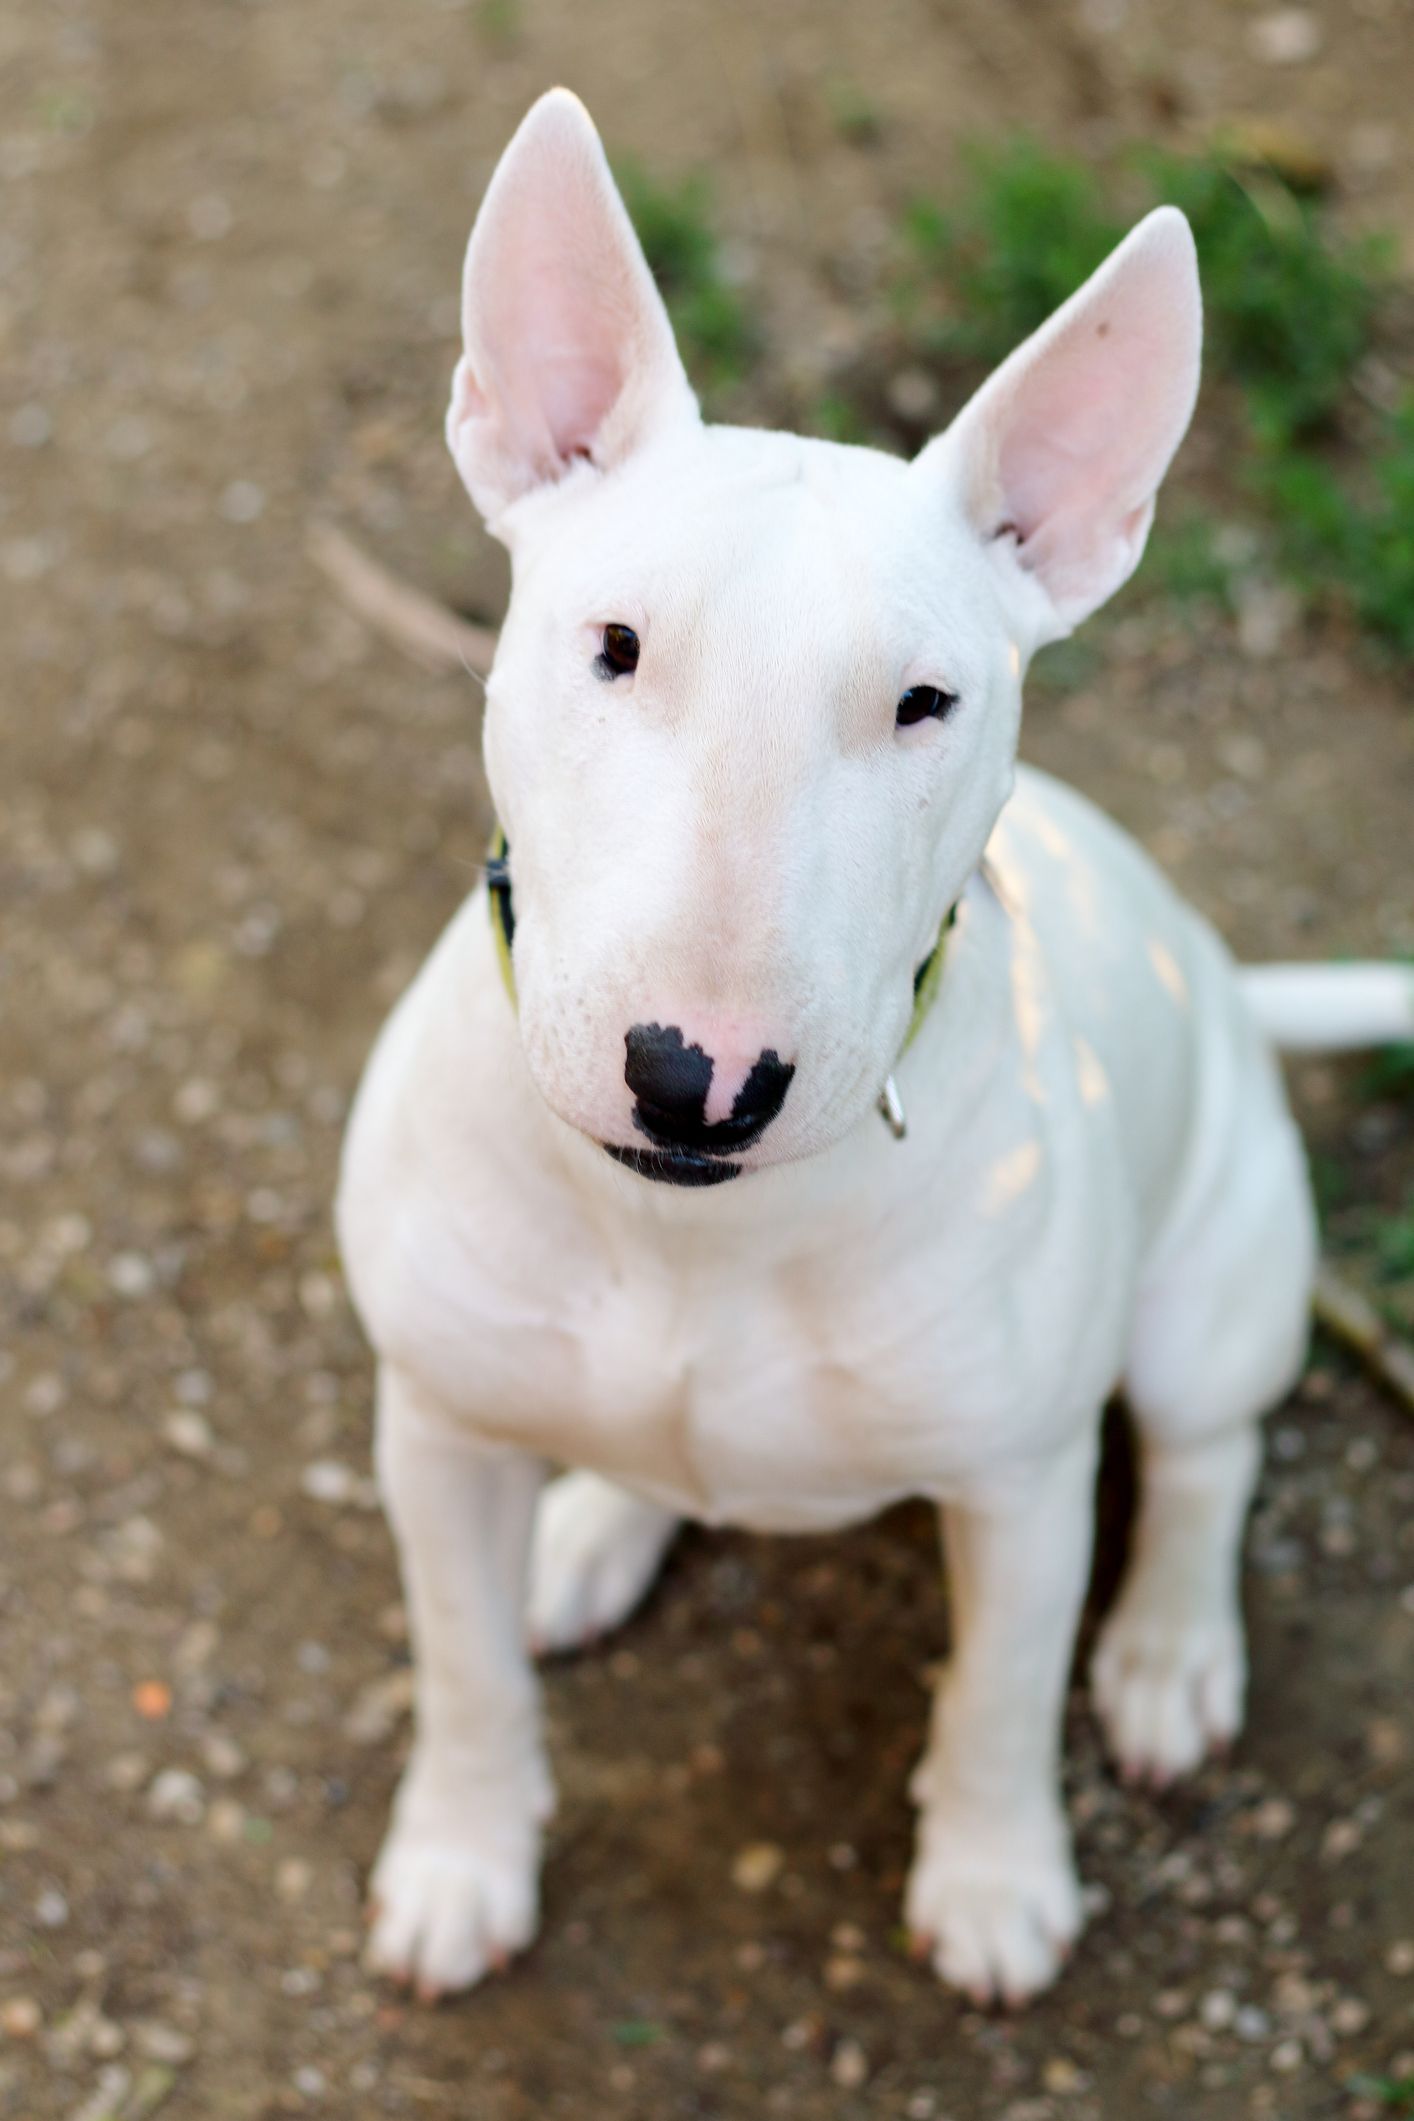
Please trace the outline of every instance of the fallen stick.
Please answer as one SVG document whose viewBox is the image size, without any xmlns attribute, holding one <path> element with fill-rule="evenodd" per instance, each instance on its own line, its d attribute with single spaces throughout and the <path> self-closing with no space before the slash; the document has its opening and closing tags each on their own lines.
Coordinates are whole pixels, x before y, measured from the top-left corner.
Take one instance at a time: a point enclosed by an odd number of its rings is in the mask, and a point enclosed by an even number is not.
<svg viewBox="0 0 1414 2121">
<path fill-rule="evenodd" d="M 1367 1368 L 1409 1411 L 1414 1411 L 1414 1348 L 1389 1329 L 1369 1300 L 1335 1271 L 1328 1263 L 1323 1262 L 1318 1273 L 1313 1303 L 1316 1320 L 1326 1331 L 1356 1354 Z"/>
<path fill-rule="evenodd" d="M 431 671 L 466 670 L 484 678 L 490 669 L 498 637 L 492 630 L 467 621 L 424 592 L 398 579 L 332 524 L 317 521 L 309 527 L 306 542 L 308 554 L 347 605 L 373 629 Z"/>
</svg>

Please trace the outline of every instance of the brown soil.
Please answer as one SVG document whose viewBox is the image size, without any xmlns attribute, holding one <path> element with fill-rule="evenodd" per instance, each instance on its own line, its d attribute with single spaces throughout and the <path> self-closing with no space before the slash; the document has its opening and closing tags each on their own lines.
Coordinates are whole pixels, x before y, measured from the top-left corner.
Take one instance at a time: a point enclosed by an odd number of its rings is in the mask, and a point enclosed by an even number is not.
<svg viewBox="0 0 1414 2121">
<path fill-rule="evenodd" d="M 387 1535 L 367 1504 L 369 1364 L 337 1279 L 327 1214 L 343 1112 L 376 1025 L 465 888 L 484 846 L 473 687 L 420 674 L 339 609 L 303 555 L 310 518 L 331 515 L 399 570 L 494 618 L 505 577 L 455 487 L 439 438 L 462 240 L 493 157 L 533 94 L 557 77 L 582 90 L 613 142 L 661 171 L 706 164 L 768 344 L 746 411 L 803 404 L 867 346 L 891 215 L 916 188 L 946 189 L 962 138 L 1024 126 L 1086 151 L 1142 131 L 1191 140 L 1227 116 L 1278 118 L 1328 159 L 1351 218 L 1393 224 L 1414 259 L 1414 166 L 1403 152 L 1414 52 L 1402 0 L 1323 1 L 1315 57 L 1279 67 L 1260 57 L 1259 14 L 1217 0 L 743 5 L 184 0 L 11 0 L 0 20 L 0 415 L 8 429 L 0 483 L 0 908 L 0 1391 L 5 1415 L 0 1558 L 0 2115 L 29 2117 L 354 2115 L 946 2117 L 1316 2116 L 1386 2112 L 1356 2080 L 1414 2069 L 1414 1428 L 1329 1355 L 1278 1420 L 1252 1541 L 1253 1720 L 1236 1758 L 1163 1801 L 1119 1791 L 1101 1765 L 1083 1692 L 1072 1713 L 1071 1779 L 1082 1867 L 1104 1905 L 1063 1984 L 1020 2021 L 978 2017 L 906 1961 L 895 1932 L 926 1668 L 946 1644 L 931 1525 L 919 1511 L 826 1543 L 689 1537 L 652 1606 L 615 1646 L 547 1677 L 560 1791 L 542 1943 L 509 1977 L 436 2014 L 404 2008 L 358 1970 L 359 1893 L 397 1769 L 400 1620 Z M 1028 746 L 1131 823 L 1249 955 L 1414 949 L 1407 860 L 1414 738 L 1406 687 L 1352 643 L 1288 626 L 1268 655 L 1245 656 L 1226 621 L 1195 628 L 1137 593 L 1098 631 L 1083 677 L 1039 688 Z M 1395 1200 L 1414 1160 L 1409 1110 L 1355 1101 L 1347 1078 L 1311 1069 L 1300 1083 L 1310 1125 L 1359 1198 Z M 879 113 L 874 144 L 843 141 L 830 112 L 847 82 Z M 768 1890 L 737 1890 L 732 1860 L 757 1841 L 782 1852 Z M 1217 446 L 1200 425 L 1186 476 Z"/>
</svg>

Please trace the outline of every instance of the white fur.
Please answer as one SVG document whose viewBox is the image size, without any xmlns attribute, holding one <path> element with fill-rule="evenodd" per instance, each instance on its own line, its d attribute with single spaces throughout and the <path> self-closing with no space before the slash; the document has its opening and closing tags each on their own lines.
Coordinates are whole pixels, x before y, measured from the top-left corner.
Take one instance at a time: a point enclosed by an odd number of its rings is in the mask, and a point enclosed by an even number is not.
<svg viewBox="0 0 1414 2121">
<path fill-rule="evenodd" d="M 910 1494 L 938 1501 L 951 1577 L 954 1651 L 914 1789 L 922 1814 L 906 1915 L 944 1977 L 983 1997 L 1044 1987 L 1080 1926 L 1058 1775 L 1061 1704 L 1089 1559 L 1098 1413 L 1122 1381 L 1140 1428 L 1146 1486 L 1133 1567 L 1096 1659 L 1097 1703 L 1122 1764 L 1162 1779 L 1239 1726 L 1244 1667 L 1236 1566 L 1261 1417 L 1299 1372 L 1315 1249 L 1306 1175 L 1273 1057 L 1221 944 L 1127 839 L 1077 795 L 1014 764 L 1024 663 L 1131 572 L 1196 389 L 1199 312 L 1191 239 L 1176 213 L 1154 214 L 912 467 L 866 450 L 702 426 L 590 123 L 563 91 L 533 109 L 495 177 L 467 254 L 466 343 L 448 426 L 457 463 L 513 553 L 514 591 L 488 696 L 485 755 L 515 877 L 517 1014 L 499 980 L 484 893 L 464 905 L 383 1033 L 352 1118 L 339 1209 L 349 1281 L 380 1359 L 379 1466 L 407 1577 L 419 1676 L 417 1742 L 374 1879 L 373 1963 L 433 1992 L 467 1983 L 530 1936 L 547 1789 L 525 1635 L 560 1648 L 617 1623 L 644 1592 L 680 1516 L 785 1530 L 842 1526 Z M 654 1183 L 608 1160 L 600 1143 L 636 1145 L 624 1034 L 641 1022 L 679 1025 L 721 1063 L 709 1121 L 764 1046 L 796 1064 L 787 1098 L 731 1183 L 698 1192 Z M 957 899 L 939 997 L 902 1061 L 915 969 Z M 605 684 L 589 667 L 608 622 L 639 631 L 639 671 Z M 959 695 L 947 719 L 895 729 L 898 695 L 925 682 Z M 899 1145 L 874 1110 L 892 1071 L 910 1121 Z M 548 1465 L 587 1468 L 550 1493 L 534 1526 L 534 1497 Z"/>
</svg>

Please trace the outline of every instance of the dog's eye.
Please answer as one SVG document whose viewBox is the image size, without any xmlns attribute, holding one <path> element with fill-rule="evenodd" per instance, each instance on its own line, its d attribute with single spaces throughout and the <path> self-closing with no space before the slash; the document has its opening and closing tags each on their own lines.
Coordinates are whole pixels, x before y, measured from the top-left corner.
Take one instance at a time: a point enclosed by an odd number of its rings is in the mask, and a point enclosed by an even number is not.
<svg viewBox="0 0 1414 2121">
<path fill-rule="evenodd" d="M 637 668 L 640 652 L 640 643 L 637 634 L 629 627 L 615 623 L 606 626 L 603 630 L 600 653 L 594 660 L 593 668 L 600 679 L 611 680 L 618 676 L 630 674 Z"/>
<path fill-rule="evenodd" d="M 910 688 L 899 700 L 896 711 L 896 724 L 900 727 L 911 726 L 927 718 L 943 719 L 956 704 L 957 696 L 934 686 L 921 685 Z"/>
</svg>

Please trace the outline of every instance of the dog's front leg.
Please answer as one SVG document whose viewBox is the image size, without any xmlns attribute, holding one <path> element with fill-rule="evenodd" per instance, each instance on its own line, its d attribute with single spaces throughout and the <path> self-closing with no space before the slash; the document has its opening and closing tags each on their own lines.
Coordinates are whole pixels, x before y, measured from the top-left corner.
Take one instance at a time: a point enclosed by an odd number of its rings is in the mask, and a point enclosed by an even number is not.
<svg viewBox="0 0 1414 2121">
<path fill-rule="evenodd" d="M 942 1977 L 979 2001 L 1019 2002 L 1050 1984 L 1081 1925 L 1080 1903 L 1059 1788 L 1061 1722 L 1074 1639 L 1091 1559 L 1096 1424 L 1059 1456 L 970 1488 L 943 1512 L 952 1609 L 953 1652 L 937 1691 L 930 1741 L 911 1788 L 921 1808 L 917 1852 L 906 1893 L 906 1922 Z"/>
<path fill-rule="evenodd" d="M 535 1459 L 490 1454 L 450 1420 L 404 1374 L 383 1364 L 379 1378 L 377 1460 L 380 1485 L 400 1553 L 416 1666 L 414 1748 L 396 1796 L 391 1824 L 371 1880 L 370 1965 L 415 1985 L 426 1998 L 470 1985 L 532 1939 L 536 1923 L 540 1830 L 553 1798 L 540 1740 L 535 1683 L 523 1648 L 525 1583 L 532 1522 L 544 1471 Z"/>
</svg>

